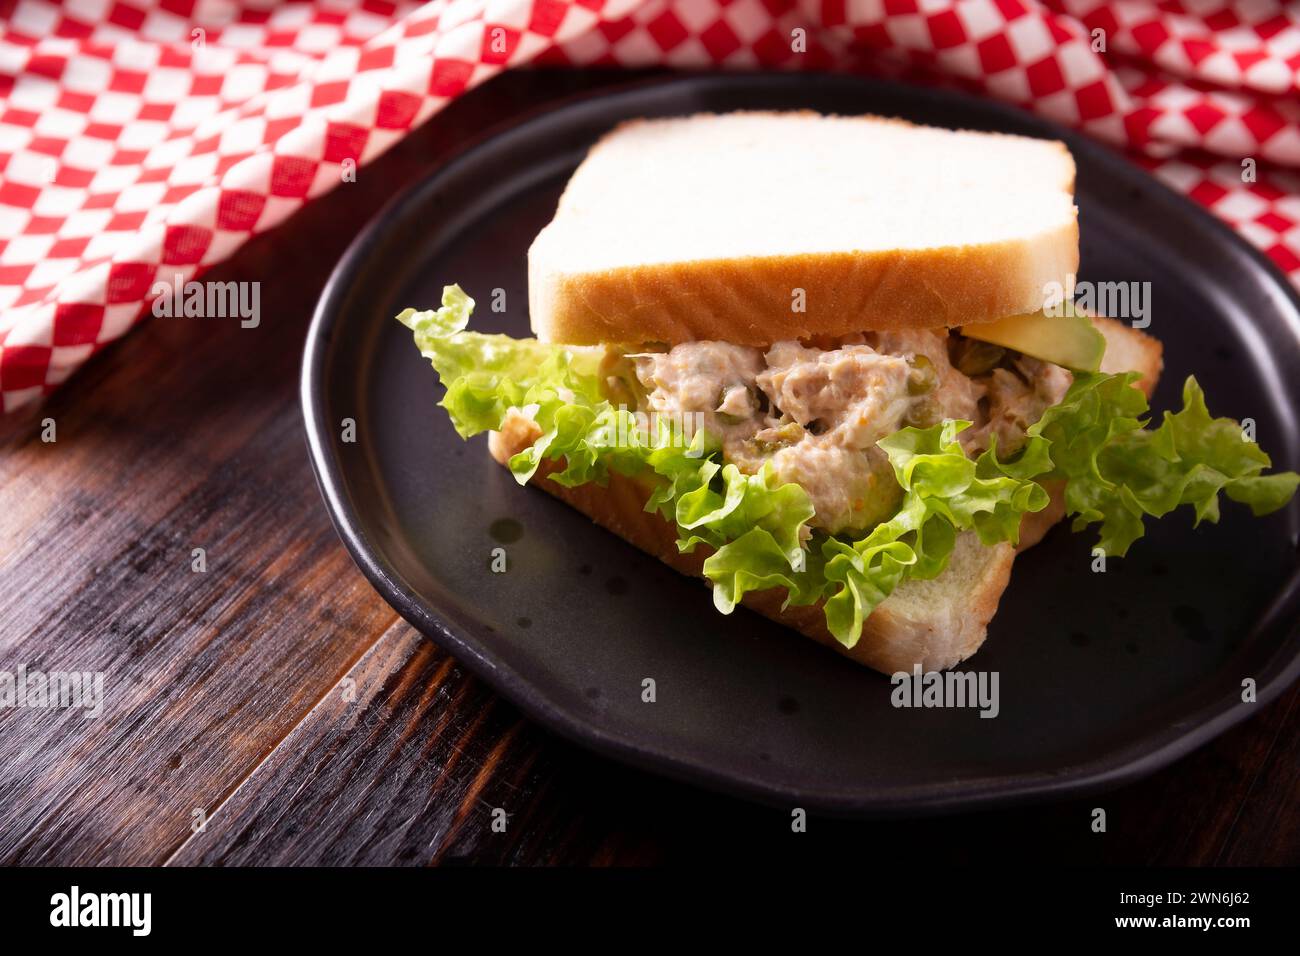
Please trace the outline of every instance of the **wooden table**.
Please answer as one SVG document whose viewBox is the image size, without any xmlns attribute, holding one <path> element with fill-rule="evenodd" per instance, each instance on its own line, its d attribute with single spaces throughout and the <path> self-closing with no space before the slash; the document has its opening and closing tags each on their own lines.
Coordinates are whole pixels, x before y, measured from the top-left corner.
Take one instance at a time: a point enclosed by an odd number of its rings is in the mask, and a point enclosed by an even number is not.
<svg viewBox="0 0 1300 956">
<path fill-rule="evenodd" d="M 153 319 L 95 359 L 41 408 L 0 420 L 0 668 L 103 671 L 106 712 L 92 721 L 74 710 L 0 709 L 0 862 L 31 864 L 639 863 L 819 856 L 864 859 L 880 852 L 933 862 L 1300 863 L 1300 688 L 1178 765 L 1125 790 L 1061 805 L 938 820 L 865 824 L 813 819 L 807 834 L 791 834 L 788 811 L 756 807 L 647 776 L 594 757 L 538 728 L 405 623 L 367 585 L 332 532 L 307 462 L 297 396 L 301 344 L 316 298 L 344 246 L 383 201 L 495 120 L 571 92 L 626 79 L 620 75 L 518 74 L 496 79 L 454 105 L 346 184 L 247 246 L 206 278 L 262 282 L 262 324 L 253 330 L 227 319 Z M 1091 832 L 1091 809 L 1107 808 L 1108 833 Z M 192 549 L 205 548 L 207 571 L 192 570 Z M 56 421 L 56 442 L 40 440 L 45 417 Z M 492 829 L 495 807 L 507 811 L 505 832 Z"/>
</svg>

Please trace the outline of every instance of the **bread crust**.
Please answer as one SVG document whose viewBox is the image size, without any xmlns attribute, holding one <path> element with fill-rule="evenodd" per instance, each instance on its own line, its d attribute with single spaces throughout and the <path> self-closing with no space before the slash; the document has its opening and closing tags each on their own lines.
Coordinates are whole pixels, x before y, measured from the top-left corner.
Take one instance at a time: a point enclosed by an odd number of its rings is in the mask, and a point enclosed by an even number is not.
<svg viewBox="0 0 1300 956">
<path fill-rule="evenodd" d="M 904 612 L 897 597 L 888 598 L 864 622 L 862 636 L 852 649 L 844 646 L 828 631 L 821 604 L 781 609 L 784 593 L 776 588 L 747 594 L 744 605 L 866 666 L 888 674 L 910 670 L 919 663 L 924 671 L 948 669 L 973 654 L 981 645 L 1009 578 L 1015 551 L 1006 543 L 989 548 L 976 544 L 971 553 L 976 556 L 975 581 L 963 601 L 960 614 L 921 617 Z M 591 484 L 568 488 L 545 478 L 563 465 L 545 459 L 530 483 L 588 516 L 595 522 L 685 575 L 703 579 L 703 564 L 713 550 L 702 545 L 689 555 L 678 552 L 676 528 L 657 513 L 643 509 L 653 487 L 648 483 L 612 473 L 606 486 Z M 489 435 L 489 453 L 502 466 L 536 439 L 536 432 L 524 427 L 523 419 L 513 419 L 503 431 Z"/>
<path fill-rule="evenodd" d="M 533 330 L 541 341 L 578 345 L 715 340 L 754 346 L 817 335 L 840 336 L 866 330 L 924 329 L 968 325 L 1043 308 L 1045 287 L 1078 270 L 1078 226 L 1075 219 L 1060 228 L 1021 240 L 966 247 L 826 253 L 662 263 L 575 274 L 555 270 L 547 256 L 547 226 L 529 252 L 529 301 Z M 794 311 L 795 290 L 802 290 L 802 311 Z"/>
</svg>

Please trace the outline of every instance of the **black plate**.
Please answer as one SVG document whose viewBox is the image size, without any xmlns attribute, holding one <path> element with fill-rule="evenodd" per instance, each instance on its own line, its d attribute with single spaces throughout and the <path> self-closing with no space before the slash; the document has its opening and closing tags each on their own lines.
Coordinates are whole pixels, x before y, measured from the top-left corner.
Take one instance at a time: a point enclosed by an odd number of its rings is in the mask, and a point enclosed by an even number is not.
<svg viewBox="0 0 1300 956">
<path fill-rule="evenodd" d="M 1223 225 L 1105 148 L 1010 108 L 954 95 L 845 78 L 729 75 L 656 81 L 566 103 L 490 136 L 391 203 L 349 249 L 322 298 L 306 346 L 301 392 L 312 462 L 333 521 L 359 567 L 400 613 L 541 723 L 604 754 L 707 786 L 777 803 L 844 815 L 921 813 L 1101 789 L 1157 769 L 1256 711 L 1300 673 L 1295 506 L 1263 521 L 1226 502 L 1222 523 L 1193 531 L 1185 513 L 1152 525 L 1149 535 L 1102 574 L 1089 570 L 1095 534 L 1056 529 L 1018 565 L 983 649 L 964 667 L 1000 673 L 1001 715 L 987 720 L 970 710 L 893 709 L 889 681 L 747 611 L 721 618 L 704 587 L 673 572 L 536 489 L 521 489 L 488 455 L 482 438 L 463 444 L 436 403 L 442 389 L 394 315 L 405 306 L 433 307 L 445 282 L 459 282 L 480 302 L 475 328 L 527 335 L 525 249 L 552 214 L 561 187 L 594 139 L 623 118 L 745 108 L 795 108 L 893 115 L 940 126 L 1001 130 L 1065 139 L 1078 161 L 1084 279 L 1151 281 L 1156 335 L 1165 341 L 1166 371 L 1154 403 L 1157 410 L 1176 404 L 1183 377 L 1195 371 L 1208 391 L 1212 412 L 1256 420 L 1259 440 L 1281 468 L 1300 465 L 1300 304 L 1281 274 Z M 508 551 L 509 572 L 491 573 L 490 552 L 500 544 Z M 1255 679 L 1261 704 L 1240 702 L 1245 678 Z M 656 680 L 657 702 L 642 702 L 644 678 Z M 357 421 L 355 443 L 340 440 L 346 417 Z M 488 307 L 497 288 L 507 295 L 504 315 Z"/>
</svg>

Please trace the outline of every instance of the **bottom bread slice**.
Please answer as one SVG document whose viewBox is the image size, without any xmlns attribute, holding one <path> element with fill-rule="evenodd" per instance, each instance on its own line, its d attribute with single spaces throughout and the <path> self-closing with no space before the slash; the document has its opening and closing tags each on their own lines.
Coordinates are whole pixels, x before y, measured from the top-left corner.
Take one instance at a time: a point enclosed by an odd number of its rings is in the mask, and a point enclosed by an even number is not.
<svg viewBox="0 0 1300 956">
<path fill-rule="evenodd" d="M 775 589 L 747 594 L 744 605 L 864 665 L 887 674 L 910 672 L 917 664 L 925 671 L 948 669 L 969 657 L 981 646 L 1009 579 L 1017 549 L 1005 543 L 990 547 L 982 544 L 973 532 L 960 533 L 947 569 L 934 580 L 906 580 L 865 620 L 860 641 L 847 648 L 828 631 L 821 605 L 783 608 L 784 591 Z M 676 528 L 657 513 L 643 509 L 653 487 L 648 481 L 611 474 L 607 486 L 591 484 L 568 488 L 546 478 L 563 464 L 544 460 L 531 483 L 588 516 L 596 523 L 686 575 L 703 578 L 702 565 L 712 550 L 702 545 L 689 555 L 678 552 Z M 1156 340 L 1110 319 L 1096 319 L 1096 323 L 1107 339 L 1107 354 L 1101 368 L 1108 372 L 1134 370 L 1142 372 L 1141 388 L 1150 397 L 1161 370 L 1161 347 Z M 515 454 L 530 446 L 538 434 L 535 424 L 517 416 L 489 436 L 489 451 L 502 466 Z M 1051 504 L 1041 512 L 1027 515 L 1022 523 L 1019 551 L 1034 545 L 1064 516 L 1063 486 L 1050 482 Z"/>
<path fill-rule="evenodd" d="M 988 623 L 1007 584 L 1015 552 L 1008 543 L 985 548 L 973 533 L 960 534 L 948 568 L 935 580 L 905 582 L 865 620 L 861 638 L 851 649 L 844 646 L 828 631 L 821 605 L 781 608 L 785 593 L 778 589 L 748 593 L 744 605 L 874 669 L 887 673 L 910 670 L 918 662 L 926 671 L 949 668 L 974 653 L 984 639 Z M 702 578 L 702 565 L 712 550 L 702 545 L 689 555 L 678 552 L 676 528 L 657 513 L 643 510 L 652 488 L 641 481 L 612 473 L 606 486 L 588 484 L 569 489 L 545 478 L 560 465 L 545 460 L 531 482 L 591 518 L 597 523 L 684 574 Z M 489 448 L 493 457 L 504 466 L 514 454 L 529 446 L 536 435 L 522 426 L 490 434 Z"/>
</svg>

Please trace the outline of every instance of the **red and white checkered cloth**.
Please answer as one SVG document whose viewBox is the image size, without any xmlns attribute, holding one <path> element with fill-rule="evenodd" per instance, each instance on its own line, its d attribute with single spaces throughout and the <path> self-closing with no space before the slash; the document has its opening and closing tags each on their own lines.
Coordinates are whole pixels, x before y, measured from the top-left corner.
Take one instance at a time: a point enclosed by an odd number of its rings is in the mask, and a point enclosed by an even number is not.
<svg viewBox="0 0 1300 956">
<path fill-rule="evenodd" d="M 0 0 L 0 410 L 10 410 L 48 393 L 90 356 L 145 316 L 155 282 L 191 277 L 341 181 L 348 164 L 366 164 L 457 95 L 513 64 L 602 65 L 849 70 L 959 86 L 1012 102 L 1126 148 L 1168 183 L 1210 207 L 1300 280 L 1300 12 L 1272 0 L 589 0 L 51 0 Z M 1255 182 L 1242 182 L 1245 160 L 1255 173 Z"/>
</svg>

